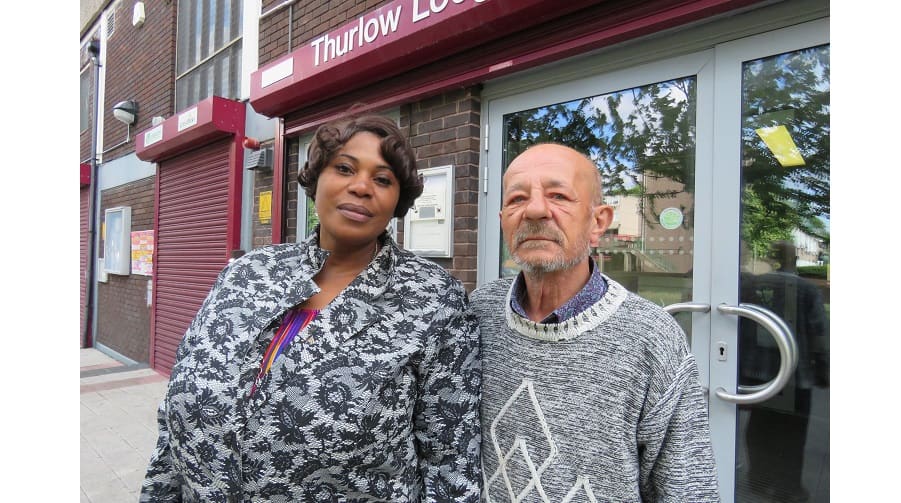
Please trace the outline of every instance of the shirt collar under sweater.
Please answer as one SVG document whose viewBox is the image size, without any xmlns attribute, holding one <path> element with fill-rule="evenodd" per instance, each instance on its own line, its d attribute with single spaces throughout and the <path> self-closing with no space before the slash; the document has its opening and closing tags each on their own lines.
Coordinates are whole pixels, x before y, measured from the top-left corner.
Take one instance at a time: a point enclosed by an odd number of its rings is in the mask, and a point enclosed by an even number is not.
<svg viewBox="0 0 901 503">
<path fill-rule="evenodd" d="M 589 260 L 590 276 L 585 286 L 574 296 L 557 308 L 540 322 L 545 323 L 558 323 L 568 320 L 588 308 L 604 295 L 607 289 L 607 284 L 593 260 Z M 511 287 L 512 294 L 510 300 L 510 306 L 517 314 L 528 319 L 522 304 L 526 294 L 526 289 L 522 271 L 515 278 Z"/>
<path fill-rule="evenodd" d="M 511 282 L 504 305 L 507 324 L 511 329 L 529 338 L 551 342 L 560 342 L 573 339 L 585 332 L 595 329 L 612 315 L 629 295 L 629 291 L 619 283 L 598 272 L 606 284 L 606 292 L 599 298 L 595 298 L 593 303 L 584 310 L 573 317 L 558 323 L 535 322 L 515 312 L 510 305 L 515 286 L 515 281 Z"/>
</svg>

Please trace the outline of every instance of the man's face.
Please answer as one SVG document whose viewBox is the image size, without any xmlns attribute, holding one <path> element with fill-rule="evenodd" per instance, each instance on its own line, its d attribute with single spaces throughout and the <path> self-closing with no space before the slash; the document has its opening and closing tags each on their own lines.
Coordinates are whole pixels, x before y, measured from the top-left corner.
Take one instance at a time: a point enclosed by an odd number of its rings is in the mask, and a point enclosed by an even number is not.
<svg viewBox="0 0 901 503">
<path fill-rule="evenodd" d="M 612 220 L 612 210 L 609 206 L 597 205 L 598 184 L 593 164 L 575 151 L 559 145 L 541 145 L 533 147 L 514 159 L 504 176 L 502 202 L 500 216 L 505 242 L 515 261 L 527 272 L 552 272 L 571 268 L 588 258 L 590 244 L 594 245 Z"/>
</svg>

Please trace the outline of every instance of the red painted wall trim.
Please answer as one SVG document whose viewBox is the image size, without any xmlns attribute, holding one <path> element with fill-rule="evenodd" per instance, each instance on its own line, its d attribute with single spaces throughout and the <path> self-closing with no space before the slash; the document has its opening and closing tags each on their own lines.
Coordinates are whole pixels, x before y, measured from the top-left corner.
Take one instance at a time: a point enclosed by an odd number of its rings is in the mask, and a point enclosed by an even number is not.
<svg viewBox="0 0 901 503">
<path fill-rule="evenodd" d="M 90 185 L 91 173 L 91 164 L 87 163 L 80 163 L 80 186 L 82 187 Z"/>
<path fill-rule="evenodd" d="M 360 16 L 340 28 L 316 36 L 296 50 L 262 67 L 251 74 L 250 102 L 256 112 L 271 117 L 282 115 L 291 110 L 352 90 L 362 88 L 375 81 L 396 75 L 490 41 L 603 1 L 595 0 L 568 0 L 564 2 L 541 0 L 468 0 L 445 2 L 442 11 L 423 16 L 435 2 L 424 0 L 396 0 Z M 367 27 L 371 21 L 378 21 L 379 26 L 390 17 L 396 20 L 395 30 L 377 31 L 374 39 L 367 43 L 361 33 L 370 33 Z M 332 58 L 326 54 L 326 37 L 332 42 L 332 46 L 346 49 L 345 54 Z"/>
<path fill-rule="evenodd" d="M 153 267 L 151 281 L 152 288 L 151 297 L 151 306 L 149 348 L 149 364 L 150 368 L 156 368 L 155 359 L 155 351 L 156 333 L 155 324 L 156 320 L 155 311 L 157 300 L 157 272 L 158 256 L 159 228 L 160 186 L 160 169 L 159 164 L 156 164 L 155 173 L 154 205 L 153 218 L 154 242 L 154 247 L 152 255 L 152 261 Z"/>
<path fill-rule="evenodd" d="M 139 159 L 152 162 L 157 162 L 200 146 L 230 134 L 243 136 L 246 111 L 246 105 L 242 102 L 215 96 L 211 96 L 167 119 L 161 124 L 136 134 L 136 154 Z"/>
<path fill-rule="evenodd" d="M 271 241 L 273 244 L 278 243 L 282 243 L 284 239 L 285 229 L 283 214 L 285 191 L 285 174 L 286 168 L 285 157 L 285 144 L 284 140 L 285 128 L 284 120 L 279 118 L 273 148 L 274 155 L 273 170 L 273 188 L 271 228 L 272 236 Z"/>
</svg>

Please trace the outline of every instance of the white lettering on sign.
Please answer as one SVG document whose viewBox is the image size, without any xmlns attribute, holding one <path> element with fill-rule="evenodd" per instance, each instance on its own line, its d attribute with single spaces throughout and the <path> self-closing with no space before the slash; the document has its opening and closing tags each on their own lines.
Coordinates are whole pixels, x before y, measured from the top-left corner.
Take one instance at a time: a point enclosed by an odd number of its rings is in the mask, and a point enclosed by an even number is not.
<svg viewBox="0 0 901 503">
<path fill-rule="evenodd" d="M 151 145 L 163 139 L 163 125 L 162 124 L 152 129 L 147 131 L 144 135 L 144 146 L 146 147 Z"/>
<path fill-rule="evenodd" d="M 314 52 L 314 66 L 319 66 L 319 64 L 344 55 L 350 52 L 356 47 L 360 47 L 367 43 L 371 43 L 380 36 L 386 36 L 390 33 L 397 32 L 402 6 L 398 5 L 393 12 L 381 13 L 377 16 L 364 21 L 364 17 L 360 17 L 357 24 L 343 33 L 333 37 L 327 33 L 311 42 Z"/>
<path fill-rule="evenodd" d="M 288 59 L 266 70 L 264 70 L 261 76 L 261 87 L 265 88 L 266 87 L 293 74 L 293 58 L 288 58 Z"/>
<path fill-rule="evenodd" d="M 197 114 L 197 108 L 195 107 L 178 116 L 178 124 L 177 131 L 182 131 L 192 126 L 197 124 L 198 117 Z"/>
<path fill-rule="evenodd" d="M 413 0 L 413 22 L 415 23 L 427 18 L 432 14 L 437 14 L 443 11 L 448 5 L 449 1 L 454 4 L 462 4 L 465 0 L 422 0 L 423 4 L 428 1 L 428 9 L 420 8 L 420 0 Z M 475 4 L 482 3 L 487 0 L 473 0 Z"/>
</svg>

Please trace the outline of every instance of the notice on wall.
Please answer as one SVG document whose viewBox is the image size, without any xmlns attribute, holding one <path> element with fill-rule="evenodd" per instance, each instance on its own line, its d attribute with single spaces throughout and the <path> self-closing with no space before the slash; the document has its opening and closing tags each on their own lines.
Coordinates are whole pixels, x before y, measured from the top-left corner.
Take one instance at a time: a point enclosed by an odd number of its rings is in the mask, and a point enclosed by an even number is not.
<svg viewBox="0 0 901 503">
<path fill-rule="evenodd" d="M 259 198 L 259 209 L 258 214 L 259 222 L 263 224 L 269 223 L 271 219 L 271 207 L 272 191 L 265 191 L 260 193 Z"/>
<path fill-rule="evenodd" d="M 146 230 L 142 231 L 131 231 L 131 270 L 132 274 L 137 274 L 151 276 L 153 268 L 152 262 L 154 243 L 154 230 Z"/>
</svg>

